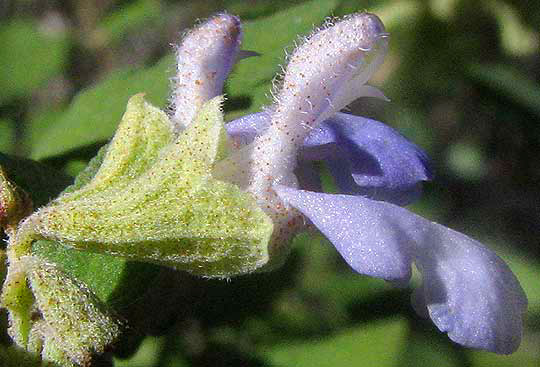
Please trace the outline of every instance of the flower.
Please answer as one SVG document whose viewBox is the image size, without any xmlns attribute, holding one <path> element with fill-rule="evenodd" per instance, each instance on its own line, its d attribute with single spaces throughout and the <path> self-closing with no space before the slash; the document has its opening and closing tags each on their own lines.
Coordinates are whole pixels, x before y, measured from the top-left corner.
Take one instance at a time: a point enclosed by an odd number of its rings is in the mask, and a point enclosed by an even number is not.
<svg viewBox="0 0 540 367">
<path fill-rule="evenodd" d="M 424 283 L 413 293 L 413 304 L 418 313 L 430 317 L 438 328 L 459 344 L 505 354 L 514 352 L 520 344 L 522 329 L 522 316 L 527 306 L 527 299 L 518 281 L 507 265 L 494 252 L 465 235 L 423 218 L 401 207 L 419 197 L 421 182 L 432 178 L 427 157 L 422 150 L 389 127 L 377 121 L 337 112 L 351 101 L 363 96 L 385 98 L 380 91 L 364 84 L 382 62 L 386 50 L 388 36 L 381 21 L 374 14 L 362 13 L 349 16 L 338 22 L 331 21 L 307 38 L 292 54 L 274 104 L 261 113 L 246 116 L 227 124 L 227 131 L 239 149 L 232 156 L 217 164 L 214 170 L 216 176 L 236 184 L 256 197 L 259 204 L 274 221 L 274 246 L 281 246 L 286 237 L 298 230 L 302 221 L 296 219 L 299 215 L 311 222 L 336 248 L 349 265 L 358 273 L 385 279 L 399 285 L 408 284 L 413 262 L 422 275 Z M 310 164 L 315 160 L 325 160 L 342 193 L 333 195 L 322 192 L 317 173 Z"/>
<path fill-rule="evenodd" d="M 424 277 L 422 286 L 414 292 L 413 303 L 418 313 L 428 315 L 439 328 L 460 344 L 501 353 L 513 353 L 520 344 L 522 319 L 528 300 L 508 266 L 493 252 L 471 238 L 413 214 L 401 206 L 419 197 L 422 181 L 432 178 L 427 159 L 422 150 L 383 123 L 338 112 L 349 103 L 361 96 L 385 98 L 381 91 L 365 84 L 383 60 L 389 41 L 382 22 L 373 14 L 361 13 L 330 21 L 311 35 L 292 53 L 274 103 L 264 111 L 229 123 L 226 136 L 221 109 L 223 84 L 239 54 L 242 35 L 239 18 L 220 13 L 192 30 L 177 49 L 178 74 L 174 81 L 170 116 L 147 103 L 140 94 L 131 98 L 114 138 L 60 196 L 22 221 L 9 237 L 8 250 L 9 269 L 0 300 L 10 313 L 10 334 L 21 347 L 33 349 L 32 340 L 55 343 L 52 350 L 75 362 L 90 350 L 100 350 L 113 336 L 106 333 L 112 320 L 106 316 L 82 329 L 70 329 L 64 319 L 66 314 L 98 314 L 99 304 L 87 312 L 82 305 L 91 297 L 82 284 L 63 275 L 32 252 L 33 241 L 45 238 L 79 250 L 97 252 L 175 267 L 206 277 L 225 278 L 277 266 L 287 252 L 289 239 L 310 222 L 324 234 L 356 272 L 385 279 L 401 287 L 409 282 L 413 262 Z M 318 174 L 311 162 L 325 159 L 342 193 L 333 195 L 322 192 Z M 86 343 L 85 329 L 103 332 L 95 347 Z M 59 290 L 67 284 L 73 290 L 67 300 Z M 42 332 L 44 327 L 55 329 L 54 335 Z M 44 320 L 36 320 L 34 310 L 39 310 Z"/>
</svg>

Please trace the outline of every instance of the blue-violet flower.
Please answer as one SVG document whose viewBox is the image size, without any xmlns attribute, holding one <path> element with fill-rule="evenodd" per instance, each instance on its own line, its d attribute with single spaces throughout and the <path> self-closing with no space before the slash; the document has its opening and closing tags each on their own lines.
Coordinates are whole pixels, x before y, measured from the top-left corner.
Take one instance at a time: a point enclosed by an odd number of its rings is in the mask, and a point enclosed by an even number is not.
<svg viewBox="0 0 540 367">
<path fill-rule="evenodd" d="M 237 150 L 214 167 L 215 177 L 235 184 L 255 197 L 259 205 L 274 221 L 274 231 L 269 250 L 271 263 L 282 254 L 288 239 L 308 221 L 327 237 L 351 267 L 358 273 L 381 278 L 402 285 L 409 283 L 412 262 L 423 276 L 423 284 L 413 293 L 413 305 L 419 314 L 429 316 L 440 330 L 447 333 L 452 340 L 463 345 L 505 354 L 514 352 L 519 346 L 522 330 L 522 316 L 526 309 L 527 299 L 518 281 L 506 264 L 492 251 L 465 235 L 423 218 L 401 207 L 417 198 L 423 182 L 432 177 L 425 153 L 390 127 L 373 120 L 338 112 L 352 101 L 363 96 L 386 98 L 379 90 L 365 83 L 382 63 L 387 49 L 389 36 L 379 18 L 368 12 L 348 16 L 341 20 L 331 20 L 304 40 L 291 55 L 273 104 L 262 112 L 246 116 L 227 124 L 226 128 Z M 317 160 L 325 160 L 342 193 L 333 195 L 322 192 L 318 174 L 311 163 Z M 231 52 L 238 52 L 236 40 L 227 49 L 219 76 L 220 84 L 230 69 Z M 238 35 L 239 22 L 228 21 L 234 25 L 228 36 Z M 179 64 L 186 65 L 179 51 Z M 185 92 L 178 90 L 176 96 Z"/>
</svg>

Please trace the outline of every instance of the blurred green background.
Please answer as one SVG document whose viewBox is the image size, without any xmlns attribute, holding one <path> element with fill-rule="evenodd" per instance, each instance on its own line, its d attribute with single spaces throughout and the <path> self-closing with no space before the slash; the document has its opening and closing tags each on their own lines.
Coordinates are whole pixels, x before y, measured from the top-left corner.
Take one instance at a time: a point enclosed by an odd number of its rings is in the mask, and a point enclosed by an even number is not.
<svg viewBox="0 0 540 367">
<path fill-rule="evenodd" d="M 353 274 L 325 239 L 301 235 L 295 240 L 292 254 L 284 267 L 273 273 L 252 275 L 225 282 L 202 280 L 183 273 L 162 270 L 142 303 L 134 294 L 133 309 L 123 316 L 131 321 L 131 328 L 114 352 L 101 357 L 97 365 L 142 367 L 163 366 L 514 366 L 540 366 L 540 120 L 540 2 L 507 0 L 355 1 L 351 0 L 273 1 L 252 0 L 188 1 L 142 0 L 1 0 L 0 5 L 0 151 L 38 160 L 74 176 L 112 135 L 130 96 L 143 91 L 156 106 L 167 107 L 170 79 L 174 72 L 171 44 L 178 43 L 185 28 L 221 9 L 239 15 L 245 24 L 244 48 L 259 52 L 263 56 L 240 61 L 227 84 L 226 116 L 228 120 L 268 104 L 271 81 L 295 40 L 323 22 L 326 17 L 365 10 L 379 14 L 391 35 L 389 56 L 372 81 L 391 99 L 390 103 L 365 98 L 352 104 L 351 112 L 384 121 L 424 148 L 433 160 L 436 180 L 425 185 L 425 195 L 411 209 L 429 218 L 473 236 L 498 252 L 509 264 L 521 282 L 530 300 L 522 345 L 516 354 L 505 356 L 465 349 L 452 343 L 431 324 L 415 315 L 409 302 L 411 289 L 394 289 L 383 281 Z"/>
</svg>

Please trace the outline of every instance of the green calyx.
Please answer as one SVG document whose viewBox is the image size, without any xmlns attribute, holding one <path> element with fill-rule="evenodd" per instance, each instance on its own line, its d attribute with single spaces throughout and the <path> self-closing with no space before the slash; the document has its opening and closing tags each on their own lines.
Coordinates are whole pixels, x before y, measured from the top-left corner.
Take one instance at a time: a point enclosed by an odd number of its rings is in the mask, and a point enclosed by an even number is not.
<svg viewBox="0 0 540 367">
<path fill-rule="evenodd" d="M 7 254 L 9 266 L 0 301 L 9 312 L 10 324 L 9 332 L 16 344 L 33 355 L 41 355 L 42 360 L 65 366 L 85 365 L 93 353 L 99 353 L 119 335 L 122 326 L 110 313 L 104 303 L 84 284 L 56 265 L 46 261 L 41 239 L 55 241 L 71 249 L 112 255 L 134 260 L 170 266 L 206 277 L 224 278 L 252 272 L 268 263 L 268 245 L 273 229 L 272 221 L 257 205 L 255 199 L 232 184 L 212 178 L 212 170 L 215 162 L 226 157 L 227 145 L 221 109 L 222 97 L 216 97 L 205 104 L 192 124 L 176 137 L 166 113 L 145 102 L 142 94 L 130 98 L 124 116 L 112 141 L 98 153 L 88 166 L 59 197 L 18 224 L 9 235 Z M 6 183 L 6 203 L 12 202 L 13 190 Z"/>
<path fill-rule="evenodd" d="M 31 213 L 32 209 L 32 202 L 27 194 L 8 179 L 2 167 L 0 167 L 0 227 L 8 231 L 13 231 L 19 221 L 23 218 Z"/>
<path fill-rule="evenodd" d="M 57 199 L 28 218 L 19 228 L 18 235 L 24 248 L 32 240 L 39 238 L 54 240 L 75 249 L 108 254 L 171 266 L 207 277 L 225 278 L 255 271 L 268 261 L 268 244 L 273 225 L 270 219 L 256 204 L 254 199 L 234 185 L 214 179 L 211 174 L 214 163 L 226 155 L 226 137 L 221 110 L 222 97 L 216 97 L 203 106 L 194 122 L 177 137 L 173 134 L 169 120 L 165 113 L 145 102 L 141 94 L 130 98 L 126 112 L 112 141 L 78 178 L 73 186 L 69 188 Z"/>
<path fill-rule="evenodd" d="M 2 306 L 8 309 L 10 321 L 9 333 L 17 344 L 34 356 L 41 355 L 42 360 L 64 366 L 85 365 L 91 358 L 93 353 L 102 353 L 105 347 L 112 343 L 120 333 L 121 325 L 114 317 L 110 315 L 106 308 L 85 285 L 63 272 L 54 265 L 34 256 L 23 256 L 10 266 L 8 277 L 4 285 L 2 295 Z"/>
</svg>

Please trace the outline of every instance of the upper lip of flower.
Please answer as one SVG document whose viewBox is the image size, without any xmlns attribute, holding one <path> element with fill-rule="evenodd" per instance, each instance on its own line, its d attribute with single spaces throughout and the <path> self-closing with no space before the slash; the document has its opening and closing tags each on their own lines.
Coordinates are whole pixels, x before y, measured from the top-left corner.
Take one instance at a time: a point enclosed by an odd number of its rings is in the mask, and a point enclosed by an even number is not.
<svg viewBox="0 0 540 367">
<path fill-rule="evenodd" d="M 418 198 L 422 181 L 432 180 L 433 174 L 427 154 L 420 148 L 393 129 L 377 121 L 353 115 L 338 112 L 331 118 L 325 121 L 308 135 L 298 153 L 299 166 L 305 169 L 310 169 L 313 161 L 324 161 L 332 174 L 341 193 L 360 194 L 402 205 L 406 205 Z M 256 136 L 264 134 L 270 123 L 270 115 L 266 112 L 260 112 L 231 121 L 226 126 L 229 136 L 238 148 L 253 142 Z M 316 184 L 316 182 L 306 182 L 301 180 L 300 187 Z M 315 191 L 322 191 L 321 185 L 316 185 Z"/>
</svg>

